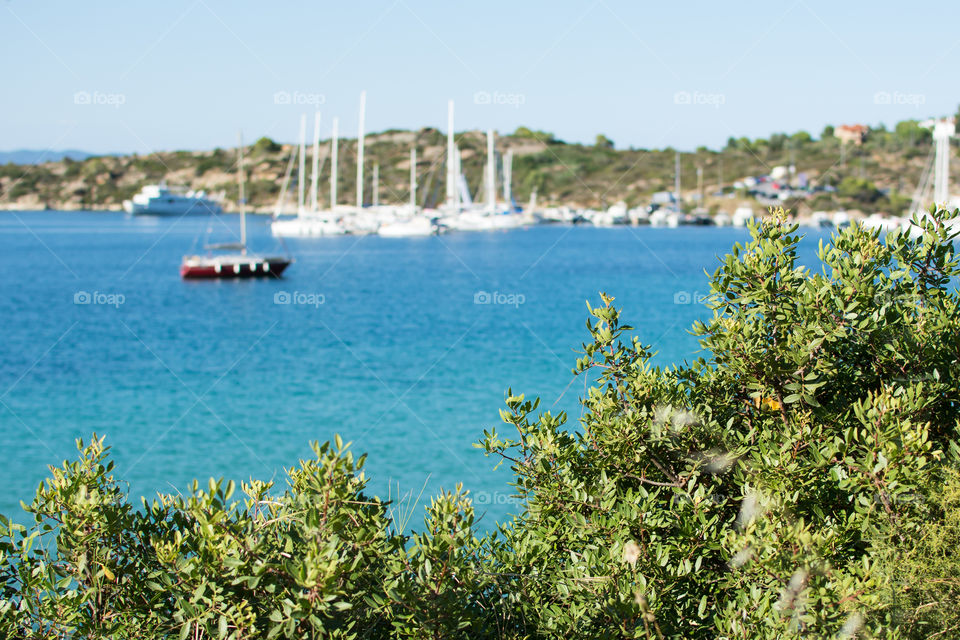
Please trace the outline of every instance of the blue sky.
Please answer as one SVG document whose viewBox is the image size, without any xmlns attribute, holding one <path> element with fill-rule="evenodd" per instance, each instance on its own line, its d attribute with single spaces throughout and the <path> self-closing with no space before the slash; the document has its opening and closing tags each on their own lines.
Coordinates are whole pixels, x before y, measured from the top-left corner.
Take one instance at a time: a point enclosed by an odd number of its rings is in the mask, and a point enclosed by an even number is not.
<svg viewBox="0 0 960 640">
<path fill-rule="evenodd" d="M 359 91 L 367 90 L 367 130 L 446 125 L 446 101 L 456 100 L 458 130 L 489 127 L 508 133 L 520 124 L 549 131 L 568 141 L 589 141 L 602 132 L 620 147 L 720 147 L 729 136 L 758 136 L 804 129 L 818 135 L 825 124 L 876 123 L 956 113 L 960 92 L 960 2 L 824 2 L 817 0 L 753 3 L 488 0 L 484 2 L 382 0 L 330 3 L 271 3 L 170 0 L 162 3 L 4 1 L 0 7 L 0 49 L 4 62 L 4 99 L 0 105 L 0 148 L 77 148 L 96 152 L 201 149 L 233 145 L 240 127 L 249 140 L 264 134 L 285 142 L 296 139 L 300 112 L 321 108 L 325 138 L 333 115 L 340 117 L 342 131 L 355 136 Z"/>
</svg>

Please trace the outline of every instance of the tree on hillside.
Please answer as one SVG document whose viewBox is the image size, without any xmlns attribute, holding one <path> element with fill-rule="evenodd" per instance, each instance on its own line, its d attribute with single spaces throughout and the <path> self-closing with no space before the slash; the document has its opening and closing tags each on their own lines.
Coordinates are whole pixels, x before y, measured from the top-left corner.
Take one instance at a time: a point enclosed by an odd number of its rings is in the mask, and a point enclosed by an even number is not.
<svg viewBox="0 0 960 640">
<path fill-rule="evenodd" d="M 854 201 L 857 205 L 871 204 L 875 202 L 883 196 L 874 183 L 866 179 L 850 176 L 843 178 L 838 186 L 837 193 L 841 198 L 848 198 Z"/>
<path fill-rule="evenodd" d="M 904 144 L 911 146 L 927 146 L 931 144 L 932 140 L 932 131 L 925 127 L 921 127 L 917 120 L 905 120 L 897 123 L 894 129 L 894 133 L 899 141 Z"/>
<path fill-rule="evenodd" d="M 769 138 L 767 143 L 769 151 L 776 153 L 782 151 L 788 139 L 786 135 L 782 133 L 774 133 Z"/>
<path fill-rule="evenodd" d="M 512 133 L 513 137 L 530 139 L 545 143 L 551 143 L 558 142 L 553 133 L 537 130 L 533 130 L 524 126 L 520 126 Z"/>
<path fill-rule="evenodd" d="M 257 140 L 253 147 L 253 153 L 275 153 L 281 150 L 282 146 L 268 137 L 262 137 Z"/>
<path fill-rule="evenodd" d="M 594 146 L 598 148 L 609 149 L 614 149 L 614 142 L 608 138 L 603 134 L 598 134 L 595 139 L 595 143 Z"/>
</svg>

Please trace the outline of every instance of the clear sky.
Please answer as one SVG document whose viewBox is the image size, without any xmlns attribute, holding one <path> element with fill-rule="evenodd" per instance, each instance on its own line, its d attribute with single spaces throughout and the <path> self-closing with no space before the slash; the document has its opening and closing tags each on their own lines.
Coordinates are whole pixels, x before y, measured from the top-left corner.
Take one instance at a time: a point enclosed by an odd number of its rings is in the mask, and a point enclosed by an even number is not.
<svg viewBox="0 0 960 640">
<path fill-rule="evenodd" d="M 204 148 L 233 145 L 240 127 L 249 140 L 265 134 L 282 141 L 296 140 L 300 112 L 321 109 L 325 138 L 333 115 L 340 117 L 342 132 L 356 136 L 358 94 L 367 89 L 367 131 L 433 126 L 446 130 L 446 100 L 456 100 L 457 130 L 490 127 L 507 133 L 520 125 L 549 131 L 567 141 L 590 141 L 603 132 L 620 147 L 720 147 L 729 136 L 765 137 L 772 132 L 806 130 L 817 136 L 825 124 L 895 122 L 903 119 L 955 114 L 960 97 L 960 2 L 882 2 L 801 0 L 781 2 L 560 1 L 355 0 L 351 2 L 237 2 L 194 0 L 103 2 L 4 0 L 0 5 L 0 49 L 3 61 L 3 99 L 0 103 L 0 149 L 81 149 L 99 153 Z"/>
</svg>

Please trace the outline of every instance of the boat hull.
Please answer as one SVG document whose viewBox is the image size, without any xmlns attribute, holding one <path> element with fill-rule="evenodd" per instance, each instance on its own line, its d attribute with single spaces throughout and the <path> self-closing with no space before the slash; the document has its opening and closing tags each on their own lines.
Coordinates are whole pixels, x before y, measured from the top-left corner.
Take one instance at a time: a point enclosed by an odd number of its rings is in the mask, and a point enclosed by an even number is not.
<svg viewBox="0 0 960 640">
<path fill-rule="evenodd" d="M 273 277 L 279 279 L 292 260 L 285 258 L 257 258 L 244 261 L 230 262 L 213 260 L 198 262 L 186 262 L 181 265 L 180 275 L 185 279 L 232 279 Z"/>
<path fill-rule="evenodd" d="M 124 200 L 123 207 L 125 212 L 131 215 L 136 216 L 175 217 L 209 215 L 219 215 L 223 213 L 222 207 L 216 204 L 198 203 L 185 206 L 165 206 L 143 205 Z"/>
<path fill-rule="evenodd" d="M 416 216 L 410 219 L 397 221 L 382 225 L 378 229 L 378 234 L 383 237 L 425 237 L 439 234 L 443 229 L 431 219 L 424 216 Z"/>
<path fill-rule="evenodd" d="M 277 220 L 271 224 L 271 232 L 276 237 L 322 237 L 343 235 L 348 232 L 343 225 L 336 221 L 331 220 L 304 218 L 295 218 L 291 219 Z"/>
</svg>

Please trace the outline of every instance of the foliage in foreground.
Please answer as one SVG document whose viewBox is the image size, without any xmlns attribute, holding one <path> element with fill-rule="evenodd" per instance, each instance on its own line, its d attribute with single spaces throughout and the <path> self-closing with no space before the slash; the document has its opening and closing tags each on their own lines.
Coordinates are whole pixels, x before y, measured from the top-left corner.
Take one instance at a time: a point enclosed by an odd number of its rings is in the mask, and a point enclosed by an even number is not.
<svg viewBox="0 0 960 640">
<path fill-rule="evenodd" d="M 650 365 L 650 350 L 630 335 L 608 295 L 587 324 L 592 337 L 574 371 L 597 380 L 585 398 L 578 430 L 568 429 L 564 414 L 537 413 L 538 403 L 510 393 L 502 418 L 512 429 L 508 436 L 489 431 L 480 446 L 511 464 L 524 510 L 494 535 L 476 538 L 472 502 L 462 489 L 433 499 L 421 533 L 407 534 L 388 504 L 366 494 L 362 465 L 338 442 L 315 447 L 316 457 L 289 471 L 284 491 L 255 480 L 236 489 L 223 481 L 133 509 L 119 489 L 101 439 L 81 447 L 80 459 L 55 469 L 28 509 L 37 523 L 29 530 L 0 519 L 0 636 L 37 638 L 122 637 L 155 638 L 457 638 L 585 637 L 608 638 L 959 637 L 960 477 L 956 437 L 960 407 L 960 299 L 952 285 L 960 270 L 952 247 L 960 211 L 916 219 L 917 233 L 880 238 L 877 233 L 851 227 L 820 248 L 823 272 L 812 273 L 797 264 L 797 229 L 781 222 L 763 223 L 746 246 L 736 246 L 712 277 L 711 319 L 694 327 L 708 357 L 666 371 Z"/>
</svg>

